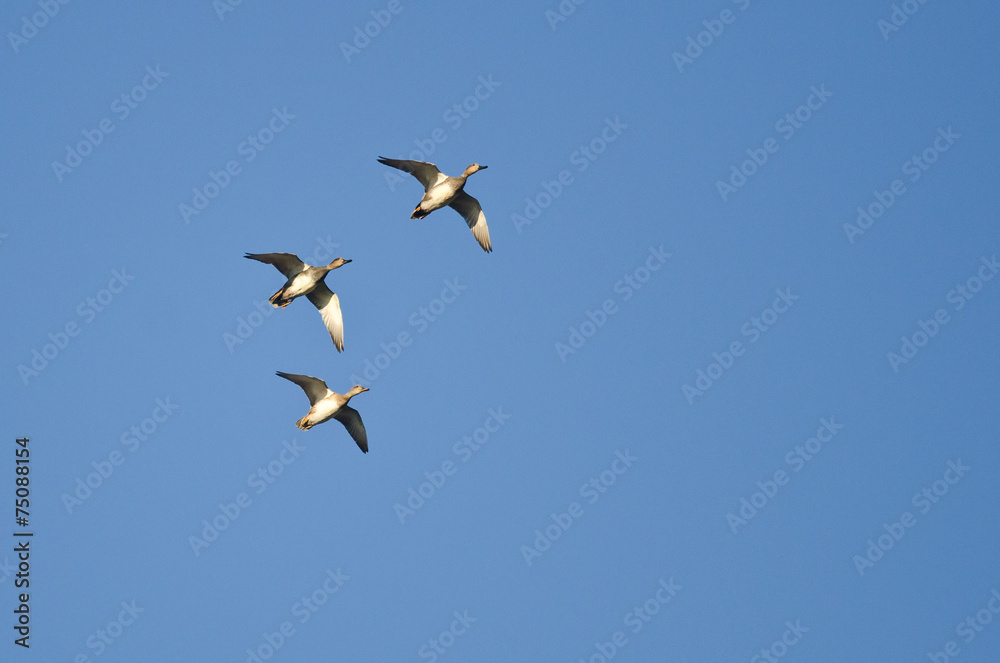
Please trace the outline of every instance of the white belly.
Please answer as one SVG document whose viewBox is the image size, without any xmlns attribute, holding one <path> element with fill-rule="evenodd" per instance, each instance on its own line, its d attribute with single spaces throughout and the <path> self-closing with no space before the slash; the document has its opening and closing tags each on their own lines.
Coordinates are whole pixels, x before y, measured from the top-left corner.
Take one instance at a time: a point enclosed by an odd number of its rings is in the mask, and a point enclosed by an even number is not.
<svg viewBox="0 0 1000 663">
<path fill-rule="evenodd" d="M 313 426 L 331 419 L 340 408 L 339 404 L 330 400 L 323 400 L 316 403 L 310 411 L 308 415 L 308 419 Z"/>
<path fill-rule="evenodd" d="M 311 292 L 315 288 L 316 282 L 303 272 L 294 277 L 289 285 L 285 287 L 284 292 L 285 299 L 292 299 Z"/>
<path fill-rule="evenodd" d="M 450 187 L 439 185 L 428 190 L 425 194 L 420 204 L 421 208 L 428 212 L 436 210 L 447 205 L 454 197 L 455 193 Z"/>
</svg>

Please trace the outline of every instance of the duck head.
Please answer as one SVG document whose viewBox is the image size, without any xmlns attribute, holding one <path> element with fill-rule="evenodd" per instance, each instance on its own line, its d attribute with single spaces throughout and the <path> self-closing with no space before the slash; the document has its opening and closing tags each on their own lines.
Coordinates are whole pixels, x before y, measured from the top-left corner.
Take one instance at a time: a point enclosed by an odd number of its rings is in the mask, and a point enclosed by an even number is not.
<svg viewBox="0 0 1000 663">
<path fill-rule="evenodd" d="M 339 257 L 330 262 L 327 266 L 327 271 L 332 270 L 338 268 L 343 265 L 353 261 L 350 259 L 346 259 Z"/>
<path fill-rule="evenodd" d="M 487 168 L 487 166 L 474 163 L 465 168 L 463 175 L 467 177 L 474 173 Z"/>
</svg>

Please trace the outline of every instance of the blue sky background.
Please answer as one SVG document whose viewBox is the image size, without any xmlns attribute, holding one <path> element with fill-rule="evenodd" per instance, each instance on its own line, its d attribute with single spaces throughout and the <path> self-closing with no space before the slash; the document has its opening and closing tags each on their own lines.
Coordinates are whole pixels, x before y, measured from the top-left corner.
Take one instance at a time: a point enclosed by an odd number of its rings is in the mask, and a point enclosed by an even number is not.
<svg viewBox="0 0 1000 663">
<path fill-rule="evenodd" d="M 904 4 L 917 11 L 891 33 L 879 29 L 894 11 L 889 2 L 784 6 L 752 0 L 629 5 L 592 1 L 552 25 L 557 3 L 411 3 L 359 5 L 244 3 L 221 15 L 209 1 L 174 6 L 66 4 L 37 31 L 23 28 L 41 5 L 21 0 L 3 7 L 0 266 L 4 281 L 2 396 L 0 598 L 7 625 L 15 608 L 14 439 L 31 439 L 31 649 L 22 650 L 5 624 L 4 661 L 250 661 L 347 661 L 596 661 L 620 630 L 614 660 L 752 661 L 763 647 L 790 660 L 920 661 L 947 648 L 963 661 L 993 660 L 1000 651 L 1000 626 L 955 631 L 966 618 L 998 619 L 997 576 L 998 280 L 975 282 L 1000 249 L 996 222 L 999 8 L 992 2 Z M 376 156 L 408 158 L 439 129 L 429 160 L 455 175 L 472 161 L 490 166 L 467 184 L 487 214 L 495 253 L 486 256 L 453 210 L 408 220 L 422 192 L 413 178 L 392 183 Z M 347 349 L 338 356 L 315 310 L 305 300 L 265 316 L 257 307 L 283 283 L 274 268 L 242 259 L 244 251 L 352 258 L 326 280 L 342 301 Z M 368 363 L 384 366 L 353 403 L 367 426 L 371 452 L 363 456 L 335 421 L 302 433 L 292 423 L 309 409 L 304 394 L 275 370 L 318 376 L 345 393 Z M 906 191 L 853 243 L 844 229 L 898 179 Z M 199 214 L 186 220 L 180 210 L 231 160 L 240 169 Z M 250 503 L 206 549 L 190 543 L 242 493 Z M 769 159 L 724 199 L 717 186 L 771 138 Z M 940 308 L 949 318 L 906 364 L 889 361 Z M 104 121 L 114 127 L 69 174 L 52 167 Z M 743 525 L 727 519 L 780 471 L 787 482 Z M 444 465 L 453 472 L 403 523 L 396 508 Z M 529 225 L 516 217 L 565 169 L 573 179 Z M 556 350 L 609 298 L 614 312 L 570 355 Z M 806 463 L 786 460 L 831 418 L 843 428 Z M 864 565 L 870 544 L 909 512 L 911 527 L 876 561 Z M 321 590 L 328 571 L 347 579 L 303 624 L 300 599 Z M 454 447 L 487 423 L 493 409 L 509 416 L 474 454 Z M 538 556 L 525 553 L 553 522 L 571 509 L 580 516 Z M 275 110 L 293 116 L 260 152 L 240 145 L 270 123 Z M 829 95 L 793 133 L 775 123 L 808 102 L 814 88 Z M 652 248 L 672 254 L 626 301 L 623 278 L 640 278 Z M 148 68 L 166 75 L 124 118 L 120 99 L 146 80 Z M 679 70 L 674 56 L 709 27 L 724 30 Z M 417 321 L 448 285 L 466 288 L 431 323 Z M 342 50 L 374 16 L 392 20 L 354 54 Z M 112 455 L 120 464 L 77 504 L 71 497 Z M 904 163 L 928 149 L 937 161 L 912 182 Z M 273 462 L 281 472 L 260 494 L 247 478 Z M 718 376 L 701 395 L 684 395 L 702 370 Z M 634 609 L 649 601 L 659 611 L 635 633 Z M 728 369 L 710 367 L 735 341 L 742 344 Z M 799 298 L 772 318 L 777 289 Z M 114 271 L 134 277 L 107 303 Z M 680 587 L 665 605 L 655 599 L 661 580 Z M 121 602 L 144 610 L 120 629 Z M 932 503 L 913 497 L 936 483 L 945 494 Z M 605 493 L 580 491 L 604 471 Z M 620 127 L 614 142 L 600 143 L 607 121 Z M 411 345 L 379 357 L 405 331 Z M 582 168 L 580 148 L 604 150 Z M 951 291 L 964 284 L 979 291 L 967 300 Z M 285 466 L 285 444 L 303 449 Z M 266 647 L 287 621 L 278 650 Z M 453 106 L 475 108 L 457 123 Z M 937 153 L 939 130 L 954 137 Z M 774 322 L 754 335 L 753 318 Z"/>
</svg>

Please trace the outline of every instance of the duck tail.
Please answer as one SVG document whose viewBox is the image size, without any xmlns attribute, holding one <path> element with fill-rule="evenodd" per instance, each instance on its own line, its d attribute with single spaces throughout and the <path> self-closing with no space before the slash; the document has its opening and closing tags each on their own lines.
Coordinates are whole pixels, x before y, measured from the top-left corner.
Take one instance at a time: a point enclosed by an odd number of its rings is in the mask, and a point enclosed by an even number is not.
<svg viewBox="0 0 1000 663">
<path fill-rule="evenodd" d="M 419 204 L 414 210 L 410 218 L 413 219 L 421 219 L 427 216 L 428 212 L 422 210 Z"/>
<path fill-rule="evenodd" d="M 289 304 L 291 300 L 284 300 L 283 295 L 284 290 L 283 288 L 270 297 L 269 301 L 272 306 L 276 308 L 283 308 Z"/>
<path fill-rule="evenodd" d="M 308 423 L 308 415 L 300 419 L 295 422 L 296 427 L 301 430 L 308 430 L 313 426 Z"/>
</svg>

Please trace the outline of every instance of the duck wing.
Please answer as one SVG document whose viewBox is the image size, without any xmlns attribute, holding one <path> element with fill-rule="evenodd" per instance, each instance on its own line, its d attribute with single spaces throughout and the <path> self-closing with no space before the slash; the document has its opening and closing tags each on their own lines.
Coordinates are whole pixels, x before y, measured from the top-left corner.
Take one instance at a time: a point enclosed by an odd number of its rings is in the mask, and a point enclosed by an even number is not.
<svg viewBox="0 0 1000 663">
<path fill-rule="evenodd" d="M 253 259 L 265 263 L 274 265 L 286 278 L 291 278 L 305 269 L 307 265 L 303 262 L 294 254 L 286 253 L 251 254 L 247 253 L 244 257 L 249 259 Z"/>
<path fill-rule="evenodd" d="M 343 424 L 360 449 L 366 454 L 368 451 L 368 444 L 366 430 L 358 412 L 346 404 L 339 408 L 333 416 L 338 421 Z"/>
<path fill-rule="evenodd" d="M 338 296 L 331 291 L 324 282 L 320 281 L 312 291 L 307 294 L 308 298 L 318 310 L 338 352 L 344 351 L 344 338 L 342 314 Z"/>
<path fill-rule="evenodd" d="M 434 164 L 427 162 L 411 160 L 401 160 L 379 157 L 378 162 L 406 172 L 414 176 L 424 187 L 425 191 L 445 180 L 447 176 L 440 172 Z"/>
<path fill-rule="evenodd" d="M 324 381 L 314 377 L 296 374 L 290 374 L 278 371 L 277 375 L 295 383 L 303 389 L 309 399 L 311 405 L 333 394 Z"/>
<path fill-rule="evenodd" d="M 463 188 L 448 205 L 463 216 L 480 246 L 487 252 L 492 251 L 486 219 L 478 200 L 466 193 Z"/>
</svg>

